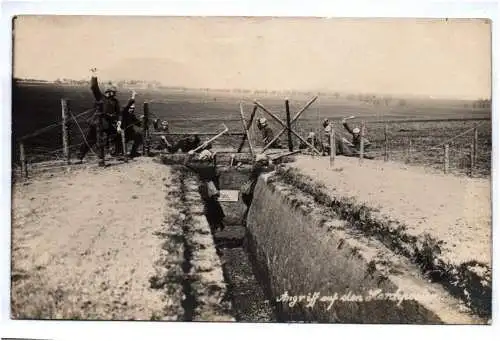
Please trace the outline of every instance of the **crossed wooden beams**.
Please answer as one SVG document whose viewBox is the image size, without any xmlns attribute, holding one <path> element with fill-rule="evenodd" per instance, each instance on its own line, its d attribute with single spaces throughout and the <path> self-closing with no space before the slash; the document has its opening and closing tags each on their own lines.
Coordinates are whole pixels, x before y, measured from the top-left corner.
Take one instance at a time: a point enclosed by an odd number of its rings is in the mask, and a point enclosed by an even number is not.
<svg viewBox="0 0 500 341">
<path fill-rule="evenodd" d="M 240 113 L 245 133 L 238 148 L 238 153 L 241 152 L 246 140 L 248 140 L 251 154 L 254 155 L 252 143 L 249 134 L 249 130 L 252 124 L 257 108 L 259 108 L 266 113 L 276 121 L 283 127 L 281 131 L 262 149 L 266 151 L 280 136 L 286 132 L 288 132 L 289 148 L 292 149 L 291 138 L 291 134 L 295 134 L 294 135 L 318 154 L 321 155 L 321 152 L 319 151 L 311 144 L 303 138 L 292 128 L 292 124 L 296 122 L 302 113 L 310 107 L 316 100 L 319 96 L 315 96 L 302 108 L 295 114 L 292 120 L 289 120 L 289 111 L 288 100 L 286 100 L 287 119 L 287 123 L 283 122 L 279 117 L 271 112 L 256 100 L 254 102 L 254 107 L 248 122 L 245 121 L 242 103 L 240 103 Z"/>
</svg>

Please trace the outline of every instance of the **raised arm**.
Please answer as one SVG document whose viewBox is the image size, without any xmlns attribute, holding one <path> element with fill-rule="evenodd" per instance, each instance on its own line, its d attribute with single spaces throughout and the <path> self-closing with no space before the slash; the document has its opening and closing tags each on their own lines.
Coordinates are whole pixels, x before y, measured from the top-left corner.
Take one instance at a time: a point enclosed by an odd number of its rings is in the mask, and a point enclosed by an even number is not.
<svg viewBox="0 0 500 341">
<path fill-rule="evenodd" d="M 95 68 L 90 69 L 90 70 L 92 74 L 90 82 L 90 87 L 96 101 L 100 101 L 102 99 L 103 95 L 99 87 L 97 77 L 97 69 Z"/>
<path fill-rule="evenodd" d="M 351 134 L 353 134 L 352 128 L 350 127 L 345 119 L 343 119 L 342 122 L 343 125 L 346 130 Z"/>
<path fill-rule="evenodd" d="M 127 105 L 121 110 L 122 111 L 118 110 L 119 113 L 118 121 L 117 126 L 117 128 L 118 132 L 121 128 L 121 125 L 123 121 L 124 116 L 126 116 L 131 106 L 135 103 L 135 99 L 136 93 L 137 92 L 133 91 L 131 96 L 127 103 Z M 118 107 L 119 110 L 119 104 L 118 105 L 117 103 Z"/>
</svg>

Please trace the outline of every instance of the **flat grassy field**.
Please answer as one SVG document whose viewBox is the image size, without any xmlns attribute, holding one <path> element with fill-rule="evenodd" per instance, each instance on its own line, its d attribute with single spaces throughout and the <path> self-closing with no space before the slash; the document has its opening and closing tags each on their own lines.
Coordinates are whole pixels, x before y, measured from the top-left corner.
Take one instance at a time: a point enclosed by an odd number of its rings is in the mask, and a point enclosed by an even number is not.
<svg viewBox="0 0 500 341">
<path fill-rule="evenodd" d="M 297 121 L 296 128 L 304 137 L 310 131 L 319 132 L 322 119 L 329 118 L 337 121 L 337 130 L 345 134 L 339 120 L 344 116 L 356 115 L 355 126 L 361 119 L 366 121 L 368 139 L 373 143 L 372 152 L 377 157 L 381 157 L 384 149 L 384 121 L 388 121 L 390 159 L 442 168 L 444 151 L 442 145 L 455 136 L 478 124 L 478 151 L 476 175 L 489 176 L 491 164 L 491 114 L 489 109 L 475 109 L 465 106 L 463 102 L 407 101 L 404 106 L 397 102 L 388 106 L 376 106 L 353 99 L 337 98 L 327 95 L 321 95 Z M 220 131 L 222 122 L 226 124 L 232 132 L 242 132 L 242 127 L 238 104 L 243 101 L 245 116 L 249 118 L 254 98 L 285 121 L 284 95 L 271 94 L 255 94 L 214 91 L 137 89 L 138 112 L 142 112 L 142 102 L 150 101 L 150 109 L 155 117 L 169 120 L 171 132 L 191 133 Z M 71 101 L 71 110 L 75 116 L 93 107 L 93 100 L 89 87 L 49 84 L 18 83 L 13 86 L 12 126 L 13 162 L 17 162 L 18 154 L 16 140 L 25 135 L 61 120 L 60 99 L 64 97 Z M 51 130 L 29 139 L 25 143 L 27 158 L 33 162 L 58 156 L 62 145 L 61 128 L 57 126 Z M 450 142 L 450 170 L 463 173 L 467 170 L 469 159 L 469 146 L 473 139 L 473 131 Z M 71 124 L 71 142 L 73 152 L 82 141 L 80 129 L 86 130 L 89 113 L 78 118 L 79 125 Z M 292 116 L 315 94 L 297 94 L 289 97 Z M 224 137 L 217 141 L 216 146 L 238 146 L 240 137 Z M 266 117 L 276 133 L 282 127 L 259 109 L 256 117 Z M 123 106 L 126 102 L 131 90 L 121 88 L 117 97 Z M 250 131 L 255 145 L 262 146 L 258 132 L 254 126 Z M 412 149 L 409 161 L 407 152 L 410 138 Z M 294 138 L 294 143 L 298 146 L 298 140 Z"/>
</svg>

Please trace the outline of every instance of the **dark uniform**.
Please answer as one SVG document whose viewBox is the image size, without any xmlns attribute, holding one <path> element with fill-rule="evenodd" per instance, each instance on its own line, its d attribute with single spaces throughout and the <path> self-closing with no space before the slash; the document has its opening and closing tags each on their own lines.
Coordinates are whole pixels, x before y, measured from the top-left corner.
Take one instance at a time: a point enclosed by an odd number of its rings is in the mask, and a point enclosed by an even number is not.
<svg viewBox="0 0 500 341">
<path fill-rule="evenodd" d="M 271 171 L 272 167 L 269 166 L 269 162 L 266 160 L 261 160 L 263 161 L 256 162 L 252 168 L 249 178 L 245 183 L 240 189 L 241 198 L 246 207 L 245 213 L 244 214 L 242 223 L 246 226 L 246 222 L 248 214 L 251 204 L 253 200 L 255 188 L 257 184 L 259 176 L 263 173 L 267 171 Z"/>
<path fill-rule="evenodd" d="M 266 145 L 272 141 L 274 137 L 274 134 L 272 130 L 269 126 L 265 125 L 267 126 L 261 127 L 262 137 L 264 144 L 265 145 Z M 281 144 L 278 137 L 278 139 L 276 139 L 270 147 L 271 148 L 281 148 Z"/>
<path fill-rule="evenodd" d="M 186 166 L 198 174 L 200 181 L 199 191 L 204 204 L 204 213 L 210 226 L 213 231 L 217 229 L 224 230 L 224 225 L 223 221 L 225 217 L 224 212 L 218 200 L 218 195 L 210 192 L 212 192 L 210 187 L 215 186 L 216 191 L 220 191 L 219 178 L 220 177 L 215 164 L 213 161 L 192 161 L 186 164 Z"/>
<path fill-rule="evenodd" d="M 142 144 L 143 140 L 142 123 L 140 119 L 136 116 L 134 112 L 135 100 L 131 97 L 125 107 L 121 112 L 119 119 L 121 123 L 121 127 L 125 133 L 125 142 L 133 141 L 132 148 L 130 152 L 130 156 L 133 157 L 138 155 L 137 151 L 138 147 Z M 117 139 L 116 145 L 116 149 L 119 154 L 123 154 L 121 139 Z"/>
<path fill-rule="evenodd" d="M 185 153 L 198 147 L 201 145 L 201 141 L 197 135 L 192 135 L 194 136 L 189 136 L 184 138 L 180 140 L 172 146 L 167 146 L 167 150 L 171 153 L 176 153 L 179 149 L 183 152 Z"/>
<path fill-rule="evenodd" d="M 91 90 L 96 101 L 96 114 L 94 114 L 90 121 L 90 126 L 85 137 L 86 141 L 83 142 L 80 147 L 80 151 L 78 156 L 81 161 L 89 151 L 91 146 L 95 145 L 97 141 L 97 130 L 98 120 L 97 111 L 102 107 L 102 131 L 106 134 L 107 142 L 116 141 L 117 136 L 116 127 L 116 123 L 118 120 L 120 113 L 120 106 L 118 100 L 114 97 L 107 97 L 101 92 L 98 84 L 97 77 L 91 77 Z"/>
</svg>

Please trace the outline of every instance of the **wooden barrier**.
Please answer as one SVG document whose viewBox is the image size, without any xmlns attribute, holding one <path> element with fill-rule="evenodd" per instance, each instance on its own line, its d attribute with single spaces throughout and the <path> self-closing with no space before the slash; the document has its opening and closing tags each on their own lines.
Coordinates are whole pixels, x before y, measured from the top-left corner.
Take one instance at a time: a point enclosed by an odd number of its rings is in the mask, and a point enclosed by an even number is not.
<svg viewBox="0 0 500 341">
<path fill-rule="evenodd" d="M 254 106 L 254 109 L 251 115 L 249 122 L 247 124 L 245 121 L 243 110 L 243 105 L 240 101 L 240 114 L 242 122 L 243 127 L 245 131 L 245 134 L 239 147 L 236 152 L 241 152 L 241 150 L 245 142 L 245 140 L 248 140 L 250 151 L 251 154 L 254 155 L 254 150 L 249 132 L 248 128 L 250 127 L 252 121 L 256 111 L 256 106 Z"/>
<path fill-rule="evenodd" d="M 254 101 L 254 105 L 255 104 L 261 109 L 275 120 L 283 127 L 284 127 L 286 131 L 286 123 L 285 123 L 278 117 L 265 108 L 263 105 L 256 101 Z M 312 145 L 304 139 L 292 129 L 291 130 L 292 134 L 294 134 L 297 138 L 308 146 L 316 153 L 320 155 L 321 155 L 321 152 L 320 152 Z M 266 149 L 265 147 L 264 150 Z"/>
<path fill-rule="evenodd" d="M 257 110 L 257 106 L 255 104 L 254 106 L 251 115 L 248 122 L 247 121 L 246 127 L 244 124 L 245 130 L 245 131 L 241 133 L 228 133 L 228 135 L 234 135 L 238 134 L 239 135 L 243 134 L 243 138 L 237 150 L 239 154 L 242 150 L 246 140 L 248 137 L 249 147 L 251 144 L 251 137 L 249 131 L 249 130 L 252 126 L 253 121 Z"/>
</svg>

